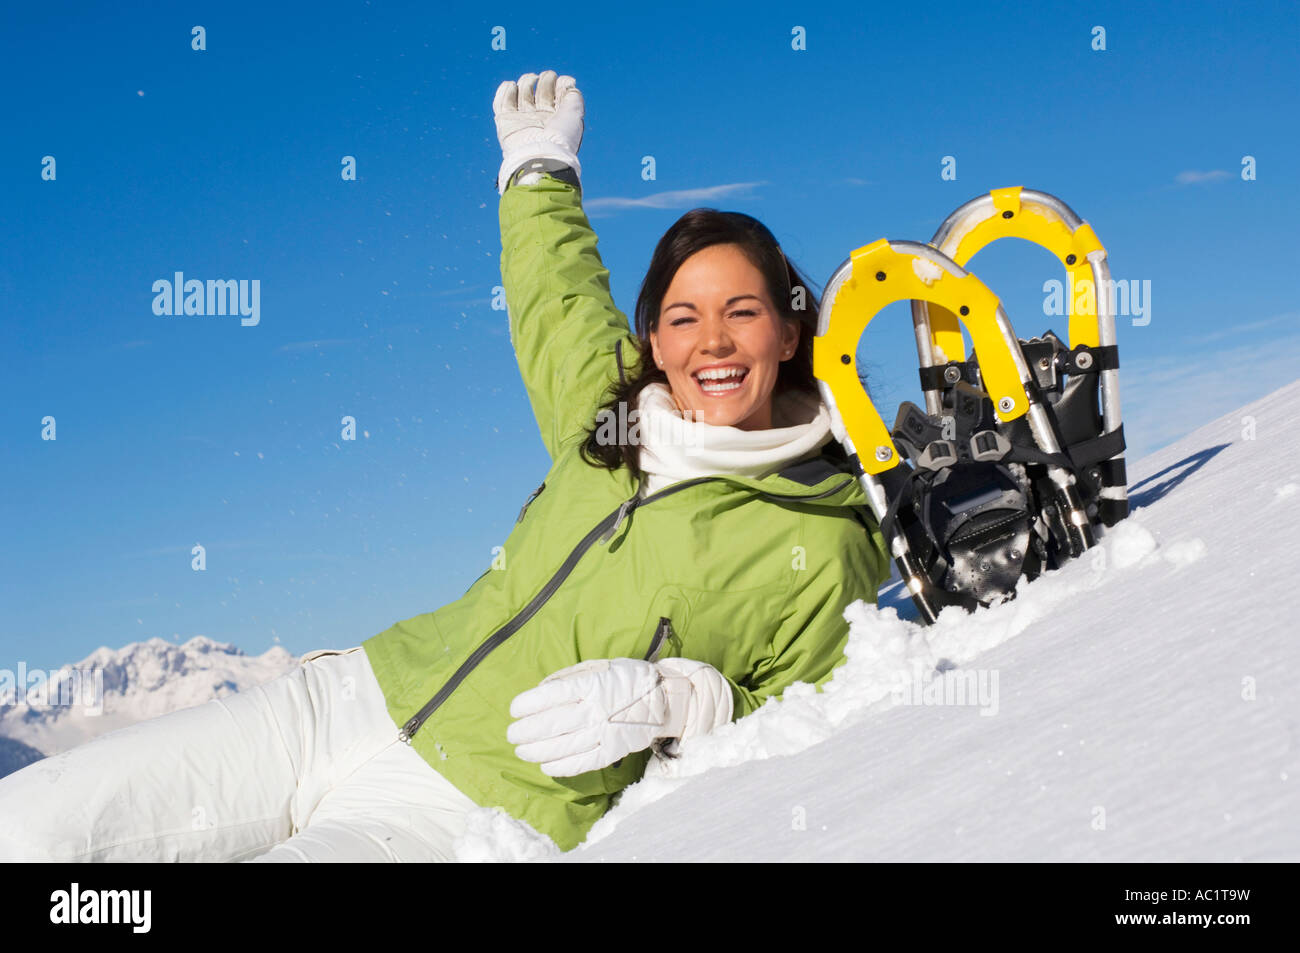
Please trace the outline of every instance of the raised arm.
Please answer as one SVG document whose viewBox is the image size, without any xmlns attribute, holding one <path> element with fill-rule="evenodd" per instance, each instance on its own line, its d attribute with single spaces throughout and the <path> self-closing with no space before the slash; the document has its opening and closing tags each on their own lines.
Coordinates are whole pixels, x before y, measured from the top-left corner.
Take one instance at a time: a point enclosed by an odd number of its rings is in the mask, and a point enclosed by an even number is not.
<svg viewBox="0 0 1300 953">
<path fill-rule="evenodd" d="M 597 239 L 582 208 L 578 149 L 581 143 L 585 105 L 572 77 L 549 70 L 500 84 L 493 103 L 503 160 L 497 177 L 502 248 L 501 267 L 512 342 L 544 444 L 553 460 L 564 442 L 590 429 L 605 389 L 617 375 L 619 359 L 632 361 L 637 356 L 626 316 L 615 307 L 609 289 L 608 274 L 596 249 Z"/>
<path fill-rule="evenodd" d="M 533 185 L 511 185 L 501 199 L 502 270 L 511 336 L 521 374 L 547 451 L 554 460 L 563 442 L 595 425 L 594 416 L 608 385 L 618 377 L 618 343 L 628 373 L 637 354 L 626 316 L 615 307 L 609 288 L 609 276 L 597 251 L 597 239 L 581 207 L 581 189 L 547 174 Z"/>
</svg>

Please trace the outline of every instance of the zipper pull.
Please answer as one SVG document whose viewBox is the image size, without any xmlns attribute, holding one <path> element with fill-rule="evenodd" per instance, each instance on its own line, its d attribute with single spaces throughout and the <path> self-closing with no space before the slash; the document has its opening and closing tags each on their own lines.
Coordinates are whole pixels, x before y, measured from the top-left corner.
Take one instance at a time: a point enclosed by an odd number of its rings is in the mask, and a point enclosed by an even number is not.
<svg viewBox="0 0 1300 953">
<path fill-rule="evenodd" d="M 599 537 L 598 542 L 603 544 L 609 541 L 615 534 L 627 515 L 636 504 L 638 498 L 634 496 L 623 502 L 618 509 L 614 522 L 610 528 L 603 534 Z"/>
<path fill-rule="evenodd" d="M 665 619 L 667 626 L 667 644 L 673 647 L 676 652 L 680 655 L 682 651 L 682 642 L 680 637 L 673 628 L 670 619 Z"/>
<path fill-rule="evenodd" d="M 670 619 L 666 617 L 660 617 L 651 645 L 644 658 L 645 661 L 656 662 L 661 651 L 665 638 L 672 632 Z"/>
<path fill-rule="evenodd" d="M 543 483 L 530 494 L 525 501 L 521 509 L 517 518 L 516 523 L 521 522 L 528 507 L 535 498 L 541 493 L 545 486 L 545 480 Z"/>
</svg>

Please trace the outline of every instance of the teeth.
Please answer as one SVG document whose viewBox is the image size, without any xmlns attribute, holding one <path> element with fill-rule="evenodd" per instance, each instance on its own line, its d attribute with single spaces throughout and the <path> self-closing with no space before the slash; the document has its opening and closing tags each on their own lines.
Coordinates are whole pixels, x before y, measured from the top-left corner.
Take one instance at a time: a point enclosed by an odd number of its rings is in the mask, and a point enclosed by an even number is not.
<svg viewBox="0 0 1300 953">
<path fill-rule="evenodd" d="M 712 394 L 721 393 L 737 389 L 744 385 L 739 381 L 727 383 L 702 383 L 701 386 L 706 393 Z"/>
<path fill-rule="evenodd" d="M 701 380 L 721 380 L 733 376 L 738 377 L 746 373 L 747 369 L 738 367 L 725 368 L 703 369 L 697 372 L 696 377 Z"/>
</svg>

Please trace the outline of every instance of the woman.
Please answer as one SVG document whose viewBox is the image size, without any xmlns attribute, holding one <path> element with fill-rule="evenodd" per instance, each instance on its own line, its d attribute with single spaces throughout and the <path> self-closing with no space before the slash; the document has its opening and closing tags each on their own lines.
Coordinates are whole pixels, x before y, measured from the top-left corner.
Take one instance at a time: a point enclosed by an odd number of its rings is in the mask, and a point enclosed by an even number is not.
<svg viewBox="0 0 1300 953">
<path fill-rule="evenodd" d="M 817 395 L 810 362 L 816 301 L 791 309 L 806 288 L 765 227 L 746 215 L 698 209 L 682 217 L 658 243 L 637 303 L 635 336 L 612 302 L 593 233 L 581 208 L 578 152 L 584 105 L 572 79 L 548 71 L 501 84 L 494 105 L 504 159 L 498 179 L 504 281 L 512 343 L 552 466 L 525 503 L 499 557 L 459 601 L 400 623 L 346 652 L 311 653 L 295 672 L 243 693 L 117 731 L 0 780 L 0 859 L 448 860 L 474 806 L 500 807 L 570 850 L 653 758 L 675 757 L 678 743 L 748 714 L 798 680 L 821 686 L 844 657 L 846 605 L 859 598 L 871 601 L 889 572 L 884 546 Z"/>
</svg>

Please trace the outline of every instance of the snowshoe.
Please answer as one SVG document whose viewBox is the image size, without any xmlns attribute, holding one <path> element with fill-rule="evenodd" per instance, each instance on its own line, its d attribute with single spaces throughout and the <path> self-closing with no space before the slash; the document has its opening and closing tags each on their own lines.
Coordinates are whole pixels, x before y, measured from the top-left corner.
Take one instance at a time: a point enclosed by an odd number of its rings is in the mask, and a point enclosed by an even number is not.
<svg viewBox="0 0 1300 953">
<path fill-rule="evenodd" d="M 881 240 L 854 251 L 826 284 L 814 347 L 814 369 L 838 439 L 844 447 L 921 617 L 929 623 L 949 604 L 971 609 L 1010 598 L 1020 577 L 1031 578 L 1094 546 L 1102 530 L 1127 515 L 1113 319 L 1106 295 L 1096 295 L 1097 313 L 1070 315 L 1071 349 L 1051 332 L 1024 341 L 1017 338 L 997 296 L 950 255 L 968 258 L 996 238 L 1014 234 L 1050 248 L 1068 268 L 1086 267 L 1099 288 L 1109 288 L 1105 254 L 1090 227 L 1053 196 L 1018 188 L 998 190 L 964 205 L 946 221 L 930 244 Z M 856 347 L 869 322 L 889 303 L 911 299 L 926 409 L 904 402 L 890 432 L 862 387 L 855 368 Z M 975 346 L 967 359 L 963 328 Z"/>
<path fill-rule="evenodd" d="M 1090 510 L 1094 505 L 1098 512 L 1088 514 L 1108 527 L 1128 515 L 1118 377 L 1119 364 L 1107 253 L 1092 228 L 1059 198 L 1040 191 L 1013 187 L 990 191 L 962 205 L 945 220 L 929 243 L 964 268 L 975 254 L 999 238 L 1016 237 L 1037 244 L 1055 255 L 1067 271 L 1067 288 L 1091 291 L 1081 297 L 1068 293 L 1068 349 L 1053 332 L 1020 341 L 1036 385 L 1042 391 L 1061 445 L 1065 448 Z M 931 313 L 926 301 L 914 301 L 912 307 L 928 410 L 933 400 L 926 385 L 941 377 L 944 369 L 926 371 L 944 363 L 945 354 L 964 354 L 959 324 L 950 313 Z M 923 328 L 930 329 L 930 348 L 923 347 Z"/>
</svg>

